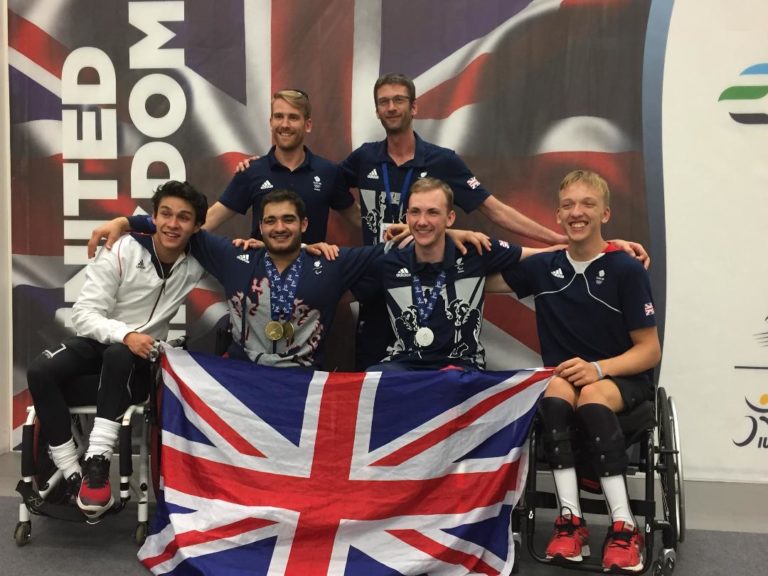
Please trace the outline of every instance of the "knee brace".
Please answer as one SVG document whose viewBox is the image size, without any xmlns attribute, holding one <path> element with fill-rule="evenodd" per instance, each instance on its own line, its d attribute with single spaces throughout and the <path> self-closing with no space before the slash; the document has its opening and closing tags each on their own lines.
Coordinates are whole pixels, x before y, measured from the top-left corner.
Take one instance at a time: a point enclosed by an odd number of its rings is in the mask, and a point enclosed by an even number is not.
<svg viewBox="0 0 768 576">
<path fill-rule="evenodd" d="M 627 463 L 625 440 L 616 414 L 607 406 L 592 403 L 581 406 L 576 411 L 576 416 L 586 437 L 586 448 L 592 465 L 599 476 L 611 476 L 625 474 Z"/>
<path fill-rule="evenodd" d="M 539 407 L 543 425 L 542 437 L 545 457 L 552 470 L 570 468 L 574 467 L 575 458 L 573 448 L 574 426 L 574 410 L 570 403 L 560 398 L 550 397 L 541 400 Z"/>
</svg>

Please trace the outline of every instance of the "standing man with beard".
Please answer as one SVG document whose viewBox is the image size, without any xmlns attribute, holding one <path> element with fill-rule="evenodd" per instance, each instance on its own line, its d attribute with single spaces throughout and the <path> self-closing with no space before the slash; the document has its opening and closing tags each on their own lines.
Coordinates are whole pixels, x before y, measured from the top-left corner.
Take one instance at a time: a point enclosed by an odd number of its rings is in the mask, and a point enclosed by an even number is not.
<svg viewBox="0 0 768 576">
<path fill-rule="evenodd" d="M 209 209 L 205 229 L 211 232 L 238 213 L 245 214 L 252 209 L 252 237 L 260 238 L 258 212 L 261 199 L 269 192 L 279 189 L 293 190 L 303 199 L 306 208 L 309 225 L 303 237 L 308 244 L 323 242 L 326 238 L 329 209 L 337 210 L 344 220 L 356 229 L 360 227 L 360 210 L 343 179 L 337 165 L 312 153 L 304 143 L 305 136 L 312 130 L 311 106 L 308 95 L 300 90 L 286 89 L 275 93 L 272 98 L 269 122 L 273 144 L 267 155 L 251 161 L 245 170 L 237 172 L 217 202 Z"/>
</svg>

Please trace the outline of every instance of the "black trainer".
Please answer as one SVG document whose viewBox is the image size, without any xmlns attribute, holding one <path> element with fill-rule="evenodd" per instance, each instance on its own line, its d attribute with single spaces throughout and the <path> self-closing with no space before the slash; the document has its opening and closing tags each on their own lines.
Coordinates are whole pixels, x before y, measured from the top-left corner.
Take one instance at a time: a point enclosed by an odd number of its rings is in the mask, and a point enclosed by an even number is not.
<svg viewBox="0 0 768 576">
<path fill-rule="evenodd" d="M 77 500 L 78 505 L 85 515 L 91 518 L 98 518 L 114 504 L 109 478 L 110 460 L 101 455 L 89 457 L 85 462 L 83 468 L 83 477 Z"/>
</svg>

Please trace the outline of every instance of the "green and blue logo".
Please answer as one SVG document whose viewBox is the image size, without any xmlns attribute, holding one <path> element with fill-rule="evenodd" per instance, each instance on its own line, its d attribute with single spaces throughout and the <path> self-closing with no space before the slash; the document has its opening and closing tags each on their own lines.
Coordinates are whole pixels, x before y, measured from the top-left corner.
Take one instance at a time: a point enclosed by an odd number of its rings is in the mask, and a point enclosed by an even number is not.
<svg viewBox="0 0 768 576">
<path fill-rule="evenodd" d="M 720 95 L 718 101 L 754 101 L 762 99 L 768 95 L 768 85 L 736 85 L 725 89 Z M 768 113 L 754 111 L 756 112 L 730 112 L 729 114 L 734 121 L 744 124 L 768 124 Z M 739 76 L 764 75 L 768 75 L 768 63 L 761 63 L 749 67 L 742 72 Z"/>
</svg>

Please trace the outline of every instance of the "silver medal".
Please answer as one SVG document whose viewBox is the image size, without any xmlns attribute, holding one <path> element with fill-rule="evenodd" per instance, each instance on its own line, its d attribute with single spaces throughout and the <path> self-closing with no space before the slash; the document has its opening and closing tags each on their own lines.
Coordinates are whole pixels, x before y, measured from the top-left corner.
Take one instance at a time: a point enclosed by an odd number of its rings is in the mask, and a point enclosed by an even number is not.
<svg viewBox="0 0 768 576">
<path fill-rule="evenodd" d="M 433 343 L 434 339 L 434 334 L 432 330 L 425 327 L 420 327 L 416 332 L 415 336 L 415 340 L 418 345 L 423 348 L 427 347 Z"/>
</svg>

